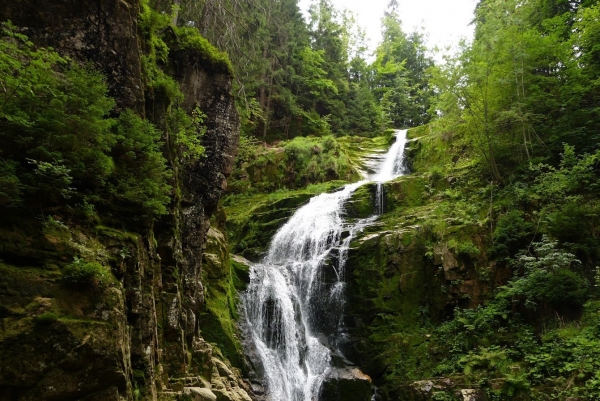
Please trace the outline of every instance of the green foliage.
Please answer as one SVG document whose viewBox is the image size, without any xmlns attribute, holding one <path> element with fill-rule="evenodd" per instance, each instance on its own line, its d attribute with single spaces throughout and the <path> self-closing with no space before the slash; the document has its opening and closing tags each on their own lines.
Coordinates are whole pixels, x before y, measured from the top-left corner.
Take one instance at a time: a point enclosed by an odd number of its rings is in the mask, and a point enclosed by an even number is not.
<svg viewBox="0 0 600 401">
<path fill-rule="evenodd" d="M 459 241 L 453 238 L 448 243 L 448 247 L 456 252 L 457 255 L 462 256 L 466 256 L 474 258 L 480 255 L 481 251 L 470 239 Z"/>
<path fill-rule="evenodd" d="M 286 176 L 289 177 L 293 187 L 300 188 L 311 183 L 317 183 L 339 179 L 344 180 L 351 179 L 352 173 L 347 156 L 340 152 L 340 147 L 333 137 L 329 136 L 317 141 L 315 138 L 296 138 L 284 145 L 284 158 L 286 167 Z"/>
<path fill-rule="evenodd" d="M 72 187 L 80 191 L 90 191 L 102 186 L 114 168 L 108 152 L 116 141 L 110 129 L 113 121 L 105 117 L 114 105 L 114 101 L 107 97 L 107 88 L 102 77 L 88 68 L 70 63 L 51 50 L 35 47 L 9 23 L 3 23 L 0 38 L 0 83 L 4 89 L 2 102 L 0 106 L 0 142 L 2 166 L 0 176 L 5 185 L 1 203 L 15 205 L 23 202 L 43 204 L 55 204 L 68 196 Z"/>
<path fill-rule="evenodd" d="M 6 160 L 0 159 L 0 206 L 9 206 L 18 205 L 22 199 L 22 185 L 17 175 L 18 162 L 11 160 Z"/>
<path fill-rule="evenodd" d="M 531 223 L 525 220 L 525 214 L 519 210 L 512 210 L 498 218 L 493 234 L 493 244 L 491 251 L 497 259 L 504 260 L 511 258 L 521 249 L 530 244 L 532 240 L 534 227 Z"/>
<path fill-rule="evenodd" d="M 54 323 L 58 320 L 58 316 L 55 313 L 51 312 L 46 312 L 39 315 L 34 318 L 34 322 L 39 325 L 44 326 L 50 325 Z"/>
<path fill-rule="evenodd" d="M 580 151 L 592 153 L 597 150 L 599 120 L 593 94 L 597 87 L 597 79 L 600 73 L 599 65 L 594 60 L 594 48 L 600 27 L 597 22 L 599 5 L 594 2 L 570 2 L 568 7 L 544 0 L 517 1 L 489 0 L 479 4 L 476 11 L 476 37 L 471 45 L 464 45 L 455 56 L 449 57 L 445 66 L 434 70 L 434 83 L 440 94 L 435 107 L 453 130 L 468 133 L 488 174 L 496 181 L 503 181 L 516 170 L 539 158 L 545 158 L 555 165 L 557 161 L 556 156 L 565 143 L 576 146 Z M 572 57 L 575 47 L 579 51 L 578 56 Z"/>
<path fill-rule="evenodd" d="M 517 277 L 501 288 L 498 296 L 516 300 L 524 298 L 526 307 L 533 308 L 540 303 L 546 304 L 555 309 L 561 309 L 580 306 L 587 300 L 589 285 L 585 279 L 573 271 L 581 262 L 575 258 L 575 255 L 557 249 L 557 242 L 544 238 L 543 242 L 533 243 L 534 255 L 520 254 L 517 258 L 516 264 L 523 272 L 523 276 Z"/>
<path fill-rule="evenodd" d="M 63 278 L 63 282 L 70 287 L 82 288 L 91 287 L 97 287 L 112 280 L 112 276 L 109 270 L 97 262 L 89 262 L 76 257 L 73 262 L 62 269 Z"/>
<path fill-rule="evenodd" d="M 375 239 L 366 240 L 359 261 L 352 261 L 354 282 L 360 278 L 362 285 L 352 291 L 361 290 L 360 306 L 349 305 L 349 309 L 365 308 L 360 316 L 371 321 L 359 336 L 370 348 L 361 356 L 369 367 L 370 355 L 387 369 L 382 391 L 387 391 L 389 399 L 403 399 L 405 389 L 412 381 L 435 377 L 450 378 L 462 388 L 476 387 L 487 393 L 488 399 L 503 400 L 567 399 L 571 397 L 598 399 L 595 353 L 588 348 L 598 345 L 598 292 L 588 284 L 598 264 L 599 234 L 598 229 L 598 163 L 596 153 L 581 154 L 571 145 L 563 146 L 563 154 L 556 161 L 534 159 L 512 174 L 509 182 L 499 183 L 484 179 L 479 149 L 468 132 L 450 129 L 446 122 L 438 120 L 425 127 L 409 130 L 409 151 L 414 173 L 386 185 L 390 208 L 380 219 L 381 227 L 371 229 L 370 238 L 384 237 L 393 249 L 393 235 L 405 235 L 400 249 L 386 258 L 384 249 L 377 249 Z M 423 261 L 413 261 L 420 275 L 429 270 L 430 263 L 437 263 L 435 246 L 447 246 L 460 266 L 449 274 L 461 276 L 449 282 L 447 271 L 432 279 L 446 296 L 423 307 L 430 294 L 419 297 L 403 308 L 402 303 L 416 293 L 415 287 L 398 286 L 382 301 L 380 296 L 394 279 L 394 268 L 417 242 L 422 248 Z M 420 180 L 424 183 L 417 191 L 419 203 L 408 202 L 410 191 L 406 182 Z M 441 325 L 436 320 L 436 309 L 446 306 L 445 314 L 454 307 L 454 315 Z M 386 275 L 377 280 L 370 279 L 377 273 L 373 266 L 385 266 Z M 415 318 L 410 311 L 418 311 L 421 331 L 414 327 Z M 474 280 L 478 283 L 470 290 L 466 280 Z M 411 225 L 419 227 L 419 233 L 411 235 Z M 491 292 L 481 297 L 480 287 Z M 359 298 L 352 293 L 353 304 Z M 470 308 L 456 306 L 469 304 Z"/>
<path fill-rule="evenodd" d="M 376 94 L 387 119 L 396 127 L 411 127 L 425 124 L 430 121 L 429 109 L 433 92 L 430 86 L 427 70 L 433 66 L 433 60 L 427 56 L 424 44 L 425 39 L 422 33 L 414 32 L 408 35 L 402 30 L 400 18 L 396 5 L 391 2 L 382 21 L 383 40 L 376 50 L 376 59 L 373 66 L 375 76 L 373 90 Z"/>
<path fill-rule="evenodd" d="M 581 258 L 592 256 L 598 257 L 598 233 L 596 228 L 599 222 L 599 213 L 600 207 L 597 202 L 598 190 L 600 186 L 598 153 L 577 155 L 573 147 L 565 145 L 560 165 L 556 167 L 544 164 L 535 165 L 531 169 L 535 175 L 535 183 L 525 196 L 528 201 L 540 207 L 540 216 L 543 230 L 553 237 L 557 239 L 572 252 L 576 253 Z"/>
<path fill-rule="evenodd" d="M 587 282 L 572 269 L 579 263 L 572 254 L 559 250 L 556 241 L 545 240 L 532 245 L 535 256 L 520 255 L 517 262 L 523 272 L 501 288 L 487 305 L 473 309 L 457 310 L 453 319 L 437 328 L 432 338 L 436 347 L 443 347 L 445 358 L 437 364 L 437 374 L 463 373 L 470 381 L 487 382 L 501 377 L 504 384 L 501 388 L 488 388 L 488 394 L 499 399 L 537 399 L 532 397 L 539 387 L 571 381 L 571 385 L 564 388 L 559 384 L 551 390 L 554 397 L 583 396 L 594 398 L 599 394 L 595 379 L 597 366 L 594 347 L 598 347 L 598 337 L 592 334 L 598 319 L 598 308 L 589 302 L 586 308 L 587 319 L 583 320 L 584 326 L 575 325 L 565 326 L 561 320 L 558 326 L 550 326 L 542 338 L 534 335 L 532 330 L 511 304 L 515 301 L 525 300 L 525 306 L 529 307 L 546 305 L 564 312 L 570 307 L 582 306 L 589 294 Z"/>
<path fill-rule="evenodd" d="M 215 47 L 205 38 L 199 33 L 198 29 L 190 27 L 180 27 L 175 30 L 180 48 L 186 50 L 194 50 L 200 56 L 200 60 L 206 64 L 212 69 L 216 71 L 229 73 L 228 74 L 233 76 L 233 67 L 226 53 L 220 51 Z"/>
<path fill-rule="evenodd" d="M 9 23 L 4 23 L 0 37 L 0 72 L 0 83 L 5 89 L 0 110 L 0 184 L 0 206 L 26 206 L 38 210 L 70 203 L 89 217 L 93 217 L 94 204 L 103 204 L 109 208 L 115 207 L 114 200 L 139 207 L 146 218 L 165 213 L 171 192 L 166 180 L 170 177 L 162 151 L 161 134 L 148 121 L 144 120 L 128 109 L 117 119 L 107 117 L 115 102 L 107 96 L 107 88 L 103 77 L 86 66 L 81 66 L 62 58 L 50 49 L 36 48 Z M 200 129 L 201 114 L 191 118 L 173 118 L 176 142 L 187 157 L 199 157 L 204 150 L 190 133 Z M 177 88 L 174 97 L 181 96 Z"/>
<path fill-rule="evenodd" d="M 208 44 L 203 39 L 193 40 L 187 38 L 187 31 L 195 34 L 190 25 L 202 28 L 202 32 L 211 43 L 228 53 L 235 76 L 235 91 L 242 121 L 242 133 L 268 142 L 291 139 L 297 136 L 346 134 L 376 136 L 384 126 L 380 105 L 372 92 L 372 68 L 366 60 L 368 53 L 364 31 L 358 26 L 350 13 L 337 11 L 329 0 L 318 1 L 311 7 L 309 24 L 305 22 L 296 0 L 257 0 L 251 3 L 234 1 L 208 2 L 181 0 L 177 23 L 186 27 L 175 29 L 184 47 L 193 42 L 201 48 Z M 203 49 L 200 53 L 212 53 Z M 211 59 L 215 60 L 219 57 L 212 55 Z M 168 14 L 168 9 L 161 10 Z"/>
<path fill-rule="evenodd" d="M 191 117 L 182 109 L 178 107 L 170 111 L 167 115 L 167 127 L 171 135 L 174 139 L 174 144 L 179 154 L 182 161 L 188 163 L 192 161 L 201 159 L 204 154 L 205 149 L 202 145 L 201 138 L 206 132 L 206 127 L 201 125 L 206 117 L 197 106 L 193 112 Z"/>
<path fill-rule="evenodd" d="M 171 173 L 167 170 L 166 161 L 161 152 L 161 134 L 150 122 L 142 119 L 132 111 L 128 110 L 121 114 L 115 127 L 115 134 L 117 142 L 112 152 L 115 163 L 115 174 L 110 187 L 110 193 L 118 200 L 141 207 L 141 211 L 149 216 L 166 214 L 166 205 L 169 201 L 170 189 L 167 180 Z"/>
<path fill-rule="evenodd" d="M 348 181 L 357 175 L 349 156 L 342 148 L 338 140 L 331 136 L 324 137 L 297 137 L 290 141 L 281 142 L 276 146 L 272 147 L 246 137 L 241 138 L 238 157 L 230 182 L 231 190 L 238 193 L 255 191 L 262 192 L 273 191 L 281 189 L 298 189 L 313 184 L 336 180 Z"/>
</svg>

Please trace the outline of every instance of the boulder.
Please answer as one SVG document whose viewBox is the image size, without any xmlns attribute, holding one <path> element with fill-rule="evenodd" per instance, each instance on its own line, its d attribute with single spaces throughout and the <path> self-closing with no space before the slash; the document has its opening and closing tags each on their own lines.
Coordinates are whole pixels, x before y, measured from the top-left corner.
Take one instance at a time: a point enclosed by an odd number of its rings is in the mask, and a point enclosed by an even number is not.
<svg viewBox="0 0 600 401">
<path fill-rule="evenodd" d="M 482 391 L 475 389 L 461 389 L 460 392 L 460 396 L 463 398 L 459 398 L 463 401 L 483 401 L 485 400 L 485 396 Z"/>
<path fill-rule="evenodd" d="M 321 401 L 370 401 L 372 397 L 372 382 L 370 377 L 355 367 L 345 367 L 343 368 L 333 368 L 324 380 L 321 391 L 320 398 Z"/>
<path fill-rule="evenodd" d="M 186 387 L 183 391 L 183 395 L 190 397 L 192 401 L 217 401 L 217 397 L 211 390 L 206 388 L 192 387 Z"/>
</svg>

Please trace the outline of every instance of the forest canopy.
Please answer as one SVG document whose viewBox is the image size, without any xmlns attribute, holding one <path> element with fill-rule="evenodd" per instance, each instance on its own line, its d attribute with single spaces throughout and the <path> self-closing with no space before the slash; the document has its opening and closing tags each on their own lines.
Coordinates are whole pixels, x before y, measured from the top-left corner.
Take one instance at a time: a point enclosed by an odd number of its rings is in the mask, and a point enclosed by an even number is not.
<svg viewBox="0 0 600 401">
<path fill-rule="evenodd" d="M 415 126 L 430 121 L 429 107 L 432 91 L 427 70 L 434 63 L 425 46 L 425 37 L 419 32 L 407 33 L 403 29 L 396 1 L 390 2 L 384 17 L 383 27 L 384 39 L 376 50 L 368 49 L 364 29 L 358 25 L 352 12 L 337 10 L 330 0 L 320 0 L 312 2 L 306 22 L 295 0 L 248 0 L 206 1 L 182 0 L 175 16 L 178 25 L 196 26 L 206 38 L 230 56 L 235 72 L 237 102 L 242 116 L 242 134 L 269 141 L 311 135 L 353 135 L 372 136 L 382 133 L 385 128 Z M 156 0 L 157 6 L 168 12 L 170 5 Z"/>
</svg>

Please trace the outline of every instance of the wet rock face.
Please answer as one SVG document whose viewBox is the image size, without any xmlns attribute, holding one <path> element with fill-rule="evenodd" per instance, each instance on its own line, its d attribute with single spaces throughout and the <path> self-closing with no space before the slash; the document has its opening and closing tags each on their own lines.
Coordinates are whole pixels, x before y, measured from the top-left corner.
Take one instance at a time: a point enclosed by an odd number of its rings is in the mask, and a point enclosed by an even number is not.
<svg viewBox="0 0 600 401">
<path fill-rule="evenodd" d="M 139 11 L 139 0 L 57 0 L 53 1 L 27 0 L 1 2 L 0 11 L 0 21 L 10 20 L 14 25 L 24 28 L 24 32 L 39 46 L 52 47 L 62 55 L 78 61 L 90 62 L 107 77 L 111 96 L 117 100 L 118 109 L 131 108 L 143 114 L 144 97 L 141 74 L 140 53 L 137 31 L 137 22 Z"/>
</svg>

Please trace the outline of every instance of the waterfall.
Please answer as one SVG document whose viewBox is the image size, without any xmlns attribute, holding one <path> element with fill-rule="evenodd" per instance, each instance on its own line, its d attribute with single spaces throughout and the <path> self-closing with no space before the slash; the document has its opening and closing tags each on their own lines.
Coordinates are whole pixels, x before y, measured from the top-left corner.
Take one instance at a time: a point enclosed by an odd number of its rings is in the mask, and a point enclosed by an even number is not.
<svg viewBox="0 0 600 401">
<path fill-rule="evenodd" d="M 387 153 L 376 175 L 360 182 L 347 185 L 336 192 L 321 194 L 310 199 L 308 203 L 296 211 L 287 223 L 279 229 L 272 240 L 267 254 L 261 262 L 251 266 L 250 283 L 242 299 L 242 306 L 249 334 L 264 373 L 268 401 L 313 401 L 318 399 L 321 385 L 331 367 L 332 356 L 339 353 L 339 342 L 343 332 L 343 311 L 344 307 L 345 267 L 349 246 L 353 237 L 376 219 L 377 215 L 349 223 L 345 221 L 343 206 L 357 188 L 371 180 L 378 182 L 378 215 L 383 211 L 383 192 L 379 184 L 403 174 L 403 153 L 406 137 L 406 130 L 397 132 L 396 141 Z"/>
<path fill-rule="evenodd" d="M 377 214 L 380 215 L 384 213 L 384 196 L 383 183 L 406 173 L 407 169 L 405 165 L 404 150 L 406 143 L 406 130 L 396 132 L 396 140 L 389 150 L 384 159 L 378 172 L 371 179 L 376 182 L 376 204 Z"/>
</svg>

